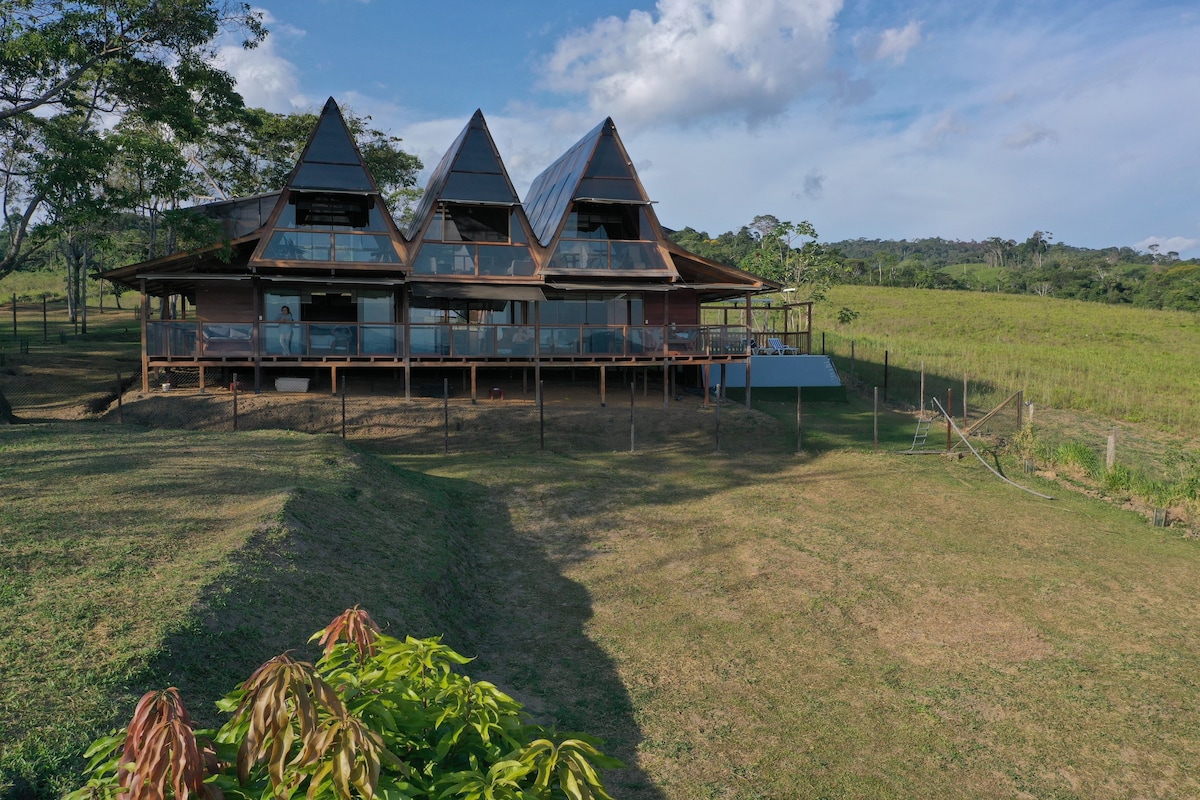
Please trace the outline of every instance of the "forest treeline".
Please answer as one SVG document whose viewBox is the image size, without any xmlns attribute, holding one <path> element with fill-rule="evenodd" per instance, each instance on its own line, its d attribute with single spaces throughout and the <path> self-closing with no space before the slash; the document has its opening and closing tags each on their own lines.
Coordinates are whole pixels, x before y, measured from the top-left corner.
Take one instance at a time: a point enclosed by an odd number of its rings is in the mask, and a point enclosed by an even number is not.
<svg viewBox="0 0 1200 800">
<path fill-rule="evenodd" d="M 737 231 L 728 231 L 716 236 L 688 227 L 669 233 L 678 244 L 702 256 L 795 285 L 812 281 L 811 265 L 820 264 L 817 280 L 833 283 L 862 284 L 918 288 L 969 290 L 1038 295 L 1153 308 L 1200 311 L 1200 259 L 1181 260 L 1177 252 L 1161 252 L 1157 245 L 1140 252 L 1129 247 L 1085 248 L 1052 241 L 1052 234 L 1037 230 L 1023 242 L 993 237 L 980 242 L 930 238 L 906 240 L 857 239 L 820 243 L 811 227 L 797 237 L 796 226 L 762 214 Z"/>
</svg>

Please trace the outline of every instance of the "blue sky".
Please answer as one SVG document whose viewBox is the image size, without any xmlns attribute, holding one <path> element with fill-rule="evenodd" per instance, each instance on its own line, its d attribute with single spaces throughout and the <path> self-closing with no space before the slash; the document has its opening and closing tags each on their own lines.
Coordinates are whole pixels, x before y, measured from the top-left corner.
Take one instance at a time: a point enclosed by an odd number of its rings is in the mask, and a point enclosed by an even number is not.
<svg viewBox="0 0 1200 800">
<path fill-rule="evenodd" d="M 899 4 L 874 0 L 534 0 L 414 2 L 403 0 L 271 0 L 261 4 L 272 35 L 254 52 L 223 46 L 221 54 L 249 103 L 278 111 L 317 110 L 329 95 L 398 136 L 432 168 L 477 107 L 482 108 L 518 191 L 523 194 L 534 176 L 605 116 L 612 116 L 665 225 L 721 232 L 747 224 L 757 213 L 813 222 L 823 239 L 944 237 L 949 239 L 1026 238 L 1035 230 L 1050 231 L 1055 241 L 1091 247 L 1159 245 L 1186 258 L 1200 256 L 1200 7 L 1193 2 L 986 1 Z"/>
</svg>

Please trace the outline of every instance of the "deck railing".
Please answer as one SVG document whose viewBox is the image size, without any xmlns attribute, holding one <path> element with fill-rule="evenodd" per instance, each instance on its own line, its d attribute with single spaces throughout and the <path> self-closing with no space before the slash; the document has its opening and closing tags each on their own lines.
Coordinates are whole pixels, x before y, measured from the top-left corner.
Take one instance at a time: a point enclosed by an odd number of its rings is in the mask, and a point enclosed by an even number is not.
<svg viewBox="0 0 1200 800">
<path fill-rule="evenodd" d="M 687 356 L 735 356 L 747 353 L 754 338 L 744 326 L 704 325 L 574 325 L 422 324 L 302 322 L 223 323 L 190 321 L 147 321 L 147 354 L 152 358 L 212 360 L 277 359 L 329 359 L 357 357 L 434 360 L 438 358 L 508 360 L 540 359 L 621 358 Z"/>
</svg>

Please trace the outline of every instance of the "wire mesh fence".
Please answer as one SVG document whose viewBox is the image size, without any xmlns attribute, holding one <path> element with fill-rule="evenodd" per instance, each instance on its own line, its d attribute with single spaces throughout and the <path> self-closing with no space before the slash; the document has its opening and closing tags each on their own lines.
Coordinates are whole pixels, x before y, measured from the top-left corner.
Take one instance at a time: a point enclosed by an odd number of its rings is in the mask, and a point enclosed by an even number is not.
<svg viewBox="0 0 1200 800">
<path fill-rule="evenodd" d="M 0 375 L 0 388 L 9 398 L 15 415 L 28 421 L 89 418 L 123 425 L 217 431 L 283 430 L 340 436 L 387 450 L 417 454 L 452 453 L 531 453 L 546 450 L 560 453 L 681 451 L 738 453 L 762 450 L 771 437 L 762 435 L 765 427 L 777 425 L 769 416 L 725 400 L 719 412 L 715 396 L 706 401 L 697 390 L 681 391 L 664 403 L 661 386 L 609 386 L 603 407 L 595 384 L 558 381 L 544 384 L 542 402 L 532 381 L 489 384 L 474 401 L 457 381 L 445 380 L 414 384 L 407 400 L 402 382 L 357 374 L 334 387 L 314 381 L 294 385 L 307 391 L 276 391 L 273 381 L 264 381 L 261 392 L 254 392 L 250 376 L 231 370 L 207 369 L 202 388 L 198 370 L 177 369 L 154 374 L 149 392 L 143 392 L 140 377 L 134 370 L 84 388 L 74 379 L 57 380 L 28 362 L 13 375 Z M 69 409 L 58 404 L 70 395 Z M 787 438 L 778 437 L 784 450 Z"/>
</svg>

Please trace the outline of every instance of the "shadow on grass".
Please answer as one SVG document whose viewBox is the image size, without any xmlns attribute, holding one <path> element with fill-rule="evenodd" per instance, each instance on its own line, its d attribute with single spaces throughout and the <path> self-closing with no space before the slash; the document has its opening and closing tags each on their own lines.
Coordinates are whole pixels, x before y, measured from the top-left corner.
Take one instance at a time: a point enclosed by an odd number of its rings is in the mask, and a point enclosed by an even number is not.
<svg viewBox="0 0 1200 800">
<path fill-rule="evenodd" d="M 177 685 L 199 725 L 220 724 L 213 702 L 245 678 L 263 661 L 290 648 L 311 661 L 318 653 L 304 642 L 342 609 L 361 603 L 391 635 L 444 636 L 444 643 L 477 660 L 464 669 L 474 678 L 490 680 L 525 704 L 536 720 L 564 731 L 583 731 L 606 739 L 605 751 L 621 759 L 628 767 L 605 776 L 610 792 L 621 798 L 656 800 L 662 797 L 637 766 L 637 749 L 641 736 L 629 696 L 608 656 L 586 636 L 584 628 L 593 611 L 587 589 L 563 576 L 548 558 L 519 538 L 504 506 L 491 503 L 486 489 L 474 483 L 396 469 L 367 456 L 359 473 L 340 476 L 324 485 L 297 490 L 277 524 L 265 524 L 226 572 L 209 586 L 186 626 L 165 641 L 159 656 L 125 688 L 132 697 L 152 688 Z"/>
</svg>

